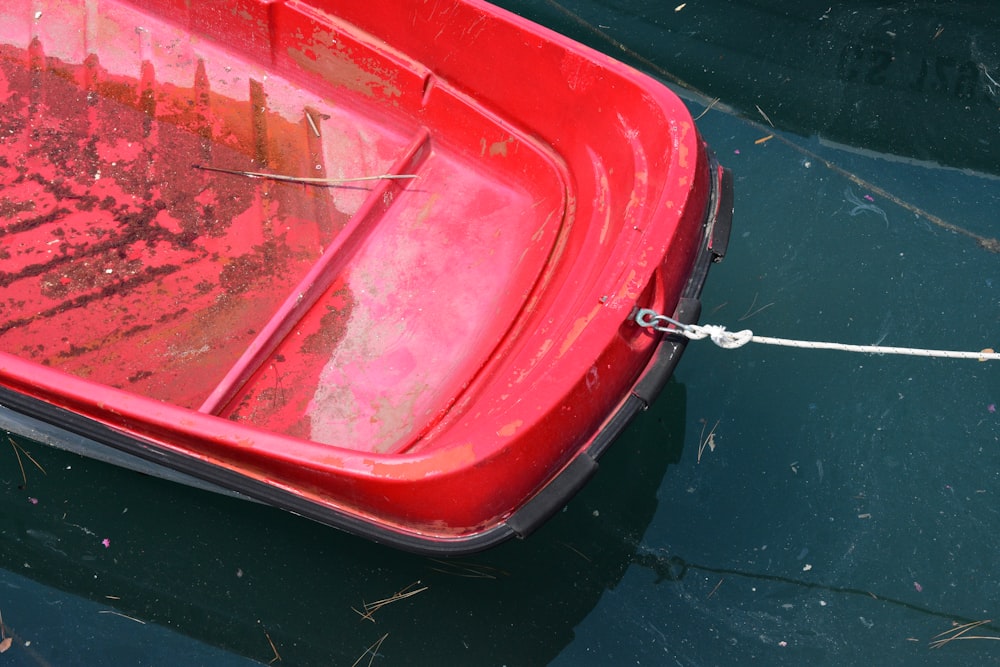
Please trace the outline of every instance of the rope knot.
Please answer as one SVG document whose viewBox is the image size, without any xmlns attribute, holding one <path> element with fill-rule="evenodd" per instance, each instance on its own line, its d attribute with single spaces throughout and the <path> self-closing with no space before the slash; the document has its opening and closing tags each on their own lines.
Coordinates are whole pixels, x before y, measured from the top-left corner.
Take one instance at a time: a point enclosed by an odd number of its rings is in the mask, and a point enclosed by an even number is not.
<svg viewBox="0 0 1000 667">
<path fill-rule="evenodd" d="M 691 328 L 697 336 L 689 336 L 694 339 L 698 339 L 709 337 L 717 346 L 727 349 L 733 349 L 741 347 L 750 342 L 753 337 L 753 332 L 748 329 L 736 332 L 727 331 L 724 326 L 716 325 L 691 325 Z"/>
</svg>

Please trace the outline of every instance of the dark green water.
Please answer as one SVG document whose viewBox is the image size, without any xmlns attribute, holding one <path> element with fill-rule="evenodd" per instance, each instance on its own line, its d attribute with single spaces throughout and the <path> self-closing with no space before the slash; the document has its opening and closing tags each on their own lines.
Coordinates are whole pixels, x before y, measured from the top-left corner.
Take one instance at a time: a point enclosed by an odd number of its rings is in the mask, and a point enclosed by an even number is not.
<svg viewBox="0 0 1000 667">
<path fill-rule="evenodd" d="M 26 464 L 27 489 L 10 446 L 0 450 L 0 614 L 17 642 L 0 660 L 9 665 L 266 665 L 279 652 L 282 665 L 351 665 L 385 634 L 373 664 L 481 665 L 986 664 L 1000 662 L 1000 641 L 955 641 L 933 650 L 928 642 L 953 626 L 998 615 L 1000 420 L 1000 379 L 995 362 L 932 360 L 752 346 L 726 351 L 704 341 L 692 343 L 663 397 L 610 449 L 594 482 L 536 535 L 475 557 L 446 563 L 390 551 L 277 511 L 199 492 L 19 441 L 47 471 Z M 702 320 L 769 336 L 966 350 L 1000 347 L 1000 257 L 942 221 L 986 239 L 999 235 L 1000 173 L 1000 91 L 987 76 L 1000 80 L 1000 33 L 984 3 L 860 3 L 827 12 L 828 3 L 710 2 L 669 3 L 580 0 L 564 11 L 550 2 L 507 5 L 666 77 L 679 78 L 708 95 L 689 97 L 695 116 L 716 96 L 722 100 L 699 120 L 700 130 L 736 177 L 737 215 L 729 256 L 710 275 Z M 426 589 L 363 618 L 353 610 L 399 591 Z M 713 450 L 698 452 L 703 430 L 716 425 Z M 1000 637 L 1000 620 L 968 633 Z M 931 73 L 915 88 L 924 61 L 941 81 L 932 89 Z M 905 72 L 882 70 L 885 49 Z M 855 209 L 851 196 L 884 212 Z"/>
</svg>

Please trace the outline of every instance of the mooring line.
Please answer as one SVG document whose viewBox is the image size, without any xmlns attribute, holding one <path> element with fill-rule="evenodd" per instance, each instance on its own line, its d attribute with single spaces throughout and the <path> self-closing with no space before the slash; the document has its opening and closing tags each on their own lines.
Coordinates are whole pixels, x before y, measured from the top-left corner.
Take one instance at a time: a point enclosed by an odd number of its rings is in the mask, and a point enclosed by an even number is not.
<svg viewBox="0 0 1000 667">
<path fill-rule="evenodd" d="M 954 359 L 975 359 L 979 361 L 991 361 L 1000 360 L 1000 355 L 990 347 L 978 352 L 957 351 L 890 346 L 845 344 L 833 342 L 799 340 L 755 335 L 752 330 L 730 331 L 719 325 L 711 325 L 685 324 L 649 309 L 640 309 L 633 318 L 641 326 L 665 333 L 680 335 L 692 340 L 708 338 L 720 347 L 727 349 L 739 348 L 750 342 L 796 348 L 832 350 L 881 355 L 887 354 Z"/>
</svg>

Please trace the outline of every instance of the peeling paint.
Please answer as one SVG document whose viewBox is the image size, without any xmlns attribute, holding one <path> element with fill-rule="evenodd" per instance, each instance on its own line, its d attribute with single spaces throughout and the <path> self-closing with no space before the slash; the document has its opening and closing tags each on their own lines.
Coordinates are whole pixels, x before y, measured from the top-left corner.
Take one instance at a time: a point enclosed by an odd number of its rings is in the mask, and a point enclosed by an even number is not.
<svg viewBox="0 0 1000 667">
<path fill-rule="evenodd" d="M 573 324 L 572 328 L 560 347 L 558 356 L 561 357 L 570 349 L 596 314 L 601 310 L 603 305 L 599 304 L 584 316 L 576 319 Z"/>
<path fill-rule="evenodd" d="M 508 153 L 508 147 L 513 141 L 512 137 L 502 141 L 494 142 L 489 149 L 489 156 L 500 156 L 507 157 Z"/>
<path fill-rule="evenodd" d="M 345 88 L 369 97 L 381 96 L 386 98 L 399 97 L 402 93 L 397 80 L 398 72 L 380 64 L 376 58 L 368 57 L 356 60 L 350 47 L 341 47 L 333 34 L 325 31 L 317 31 L 303 48 L 288 48 L 288 56 L 304 70 L 318 73 L 328 80 L 335 81 Z M 334 44 L 333 48 L 327 44 Z"/>
<path fill-rule="evenodd" d="M 498 429 L 497 434 L 502 437 L 510 437 L 514 435 L 523 424 L 523 420 L 517 419 Z"/>
<path fill-rule="evenodd" d="M 431 456 L 408 459 L 389 462 L 385 460 L 364 459 L 363 464 L 369 468 L 372 475 L 385 479 L 391 479 L 410 480 L 431 477 L 438 474 L 446 473 L 472 465 L 478 460 L 472 443 L 466 443 L 436 452 Z"/>
</svg>

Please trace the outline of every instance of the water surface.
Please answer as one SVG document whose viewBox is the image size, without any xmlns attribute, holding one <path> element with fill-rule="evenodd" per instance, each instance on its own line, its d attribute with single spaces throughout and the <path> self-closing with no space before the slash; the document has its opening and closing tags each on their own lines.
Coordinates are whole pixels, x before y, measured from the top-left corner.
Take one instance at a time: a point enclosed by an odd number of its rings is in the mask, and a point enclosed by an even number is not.
<svg viewBox="0 0 1000 667">
<path fill-rule="evenodd" d="M 932 649 L 934 637 L 960 624 L 995 618 L 1000 585 L 993 573 L 997 559 L 1000 377 L 994 364 L 750 346 L 724 351 L 703 340 L 692 344 L 664 395 L 609 451 L 594 482 L 536 535 L 472 558 L 446 562 L 394 552 L 271 509 L 173 485 L 22 442 L 47 472 L 26 464 L 26 489 L 11 448 L 0 444 L 5 473 L 0 480 L 0 613 L 19 643 L 2 658 L 13 665 L 82 664 L 226 664 L 351 665 L 377 643 L 375 664 L 530 665 L 681 664 L 979 664 L 998 661 L 1000 643 L 984 640 L 956 641 Z M 736 177 L 737 215 L 728 257 L 709 275 L 702 321 L 788 338 L 969 350 L 1000 346 L 1000 257 L 986 246 L 998 229 L 997 132 L 997 25 L 979 3 L 858 3 L 849 10 L 809 1 L 795 5 L 759 1 L 691 3 L 613 2 L 511 3 L 507 5 L 674 82 L 678 81 L 704 136 Z M 365 604 L 389 598 L 411 592 L 365 618 Z M 989 622 L 969 634 L 1000 636 L 1000 623 Z M 891 68 L 879 73 L 882 49 L 895 53 Z M 920 90 L 900 88 L 919 79 L 923 62 L 929 67 Z M 699 446 L 714 427 L 713 448 Z"/>
</svg>

